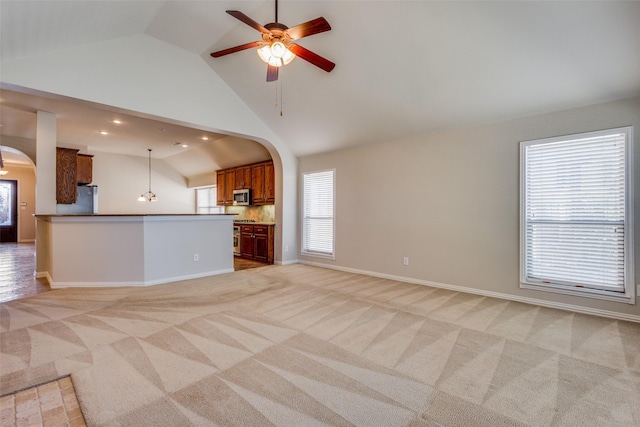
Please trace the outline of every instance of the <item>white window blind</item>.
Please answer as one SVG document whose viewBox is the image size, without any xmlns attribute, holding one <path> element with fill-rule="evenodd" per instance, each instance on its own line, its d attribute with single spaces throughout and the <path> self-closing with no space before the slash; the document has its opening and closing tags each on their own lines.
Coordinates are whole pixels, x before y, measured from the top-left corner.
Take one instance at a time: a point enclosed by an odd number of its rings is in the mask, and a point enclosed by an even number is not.
<svg viewBox="0 0 640 427">
<path fill-rule="evenodd" d="M 626 293 L 626 274 L 633 261 L 629 257 L 628 215 L 627 150 L 630 128 L 567 137 L 526 142 L 522 144 L 522 186 L 523 196 L 521 224 L 522 255 L 521 282 L 545 286 L 563 287 L 575 290 L 595 290 L 619 293 Z"/>
<path fill-rule="evenodd" d="M 318 172 L 308 173 L 303 174 L 303 243 L 302 254 L 334 257 L 334 170 Z"/>
</svg>

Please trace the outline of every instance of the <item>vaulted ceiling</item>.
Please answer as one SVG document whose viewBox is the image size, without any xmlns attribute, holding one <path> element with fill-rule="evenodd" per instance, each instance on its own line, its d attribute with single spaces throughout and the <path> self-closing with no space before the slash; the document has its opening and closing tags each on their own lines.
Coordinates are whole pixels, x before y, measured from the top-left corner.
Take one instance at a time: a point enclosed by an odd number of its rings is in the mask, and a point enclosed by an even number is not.
<svg viewBox="0 0 640 427">
<path fill-rule="evenodd" d="M 3 62 L 142 33 L 200 56 L 271 130 L 298 156 L 360 145 L 396 140 L 421 134 L 444 131 L 640 95 L 640 2 L 575 2 L 341 1 L 279 1 L 279 21 L 290 27 L 323 15 L 331 25 L 331 31 L 299 40 L 299 44 L 338 64 L 330 74 L 298 58 L 281 70 L 278 83 L 266 83 L 266 67 L 252 49 L 215 59 L 209 53 L 259 39 L 259 33 L 224 12 L 228 9 L 238 9 L 263 25 L 274 21 L 274 1 L 0 1 L 0 58 Z M 205 150 L 212 159 L 217 155 L 204 143 L 199 143 L 179 153 L 162 145 L 166 158 L 179 155 L 187 162 L 188 152 L 202 159 Z M 15 110 L 31 108 L 35 105 L 9 106 L 3 99 L 2 134 L 5 138 L 12 127 L 5 123 Z M 185 135 L 198 136 L 202 131 L 185 130 Z M 212 140 L 224 140 L 224 135 L 211 135 Z"/>
</svg>

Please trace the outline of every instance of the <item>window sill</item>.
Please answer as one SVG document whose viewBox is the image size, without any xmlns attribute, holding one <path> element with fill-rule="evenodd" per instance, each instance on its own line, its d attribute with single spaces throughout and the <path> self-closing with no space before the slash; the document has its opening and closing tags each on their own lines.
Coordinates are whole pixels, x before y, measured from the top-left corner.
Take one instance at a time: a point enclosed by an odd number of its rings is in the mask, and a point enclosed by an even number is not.
<svg viewBox="0 0 640 427">
<path fill-rule="evenodd" d="M 335 260 L 335 255 L 333 254 L 326 254 L 315 252 L 308 252 L 302 251 L 300 256 L 306 256 L 310 257 L 321 258 L 331 260 Z"/>
<path fill-rule="evenodd" d="M 520 289 L 529 289 L 541 291 L 588 298 L 610 301 L 635 305 L 636 301 L 635 294 L 633 290 L 624 294 L 610 291 L 590 289 L 586 288 L 574 289 L 559 285 L 547 284 L 539 284 L 520 282 Z"/>
</svg>

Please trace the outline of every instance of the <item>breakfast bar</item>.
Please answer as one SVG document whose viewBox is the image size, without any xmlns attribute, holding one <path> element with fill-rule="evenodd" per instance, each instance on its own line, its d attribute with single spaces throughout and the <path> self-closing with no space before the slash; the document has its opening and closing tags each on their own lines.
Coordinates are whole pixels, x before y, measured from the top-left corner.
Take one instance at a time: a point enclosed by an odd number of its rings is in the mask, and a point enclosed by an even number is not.
<svg viewBox="0 0 640 427">
<path fill-rule="evenodd" d="M 198 215 L 194 214 L 89 215 L 52 215 L 35 215 L 37 220 L 36 261 L 36 276 L 46 278 L 52 288 L 85 287 L 144 286 L 215 275 L 233 271 L 233 215 L 221 214 Z"/>
</svg>

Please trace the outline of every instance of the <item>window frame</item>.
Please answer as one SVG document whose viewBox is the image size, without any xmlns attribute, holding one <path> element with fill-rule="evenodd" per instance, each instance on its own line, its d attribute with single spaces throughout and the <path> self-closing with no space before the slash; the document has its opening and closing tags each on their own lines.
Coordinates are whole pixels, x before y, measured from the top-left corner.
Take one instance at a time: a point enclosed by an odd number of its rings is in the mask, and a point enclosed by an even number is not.
<svg viewBox="0 0 640 427">
<path fill-rule="evenodd" d="M 301 210 L 301 246 L 300 255 L 335 260 L 336 250 L 336 235 L 335 231 L 336 225 L 336 168 L 332 169 L 326 169 L 303 172 L 301 176 Z M 332 175 L 332 204 L 333 202 L 331 221 L 332 219 L 332 246 L 331 253 L 327 253 L 314 251 L 310 251 L 306 249 L 306 223 L 305 219 L 306 215 L 305 196 L 305 176 L 321 173 L 326 173 L 331 171 Z"/>
<path fill-rule="evenodd" d="M 217 186 L 213 185 L 214 186 L 207 186 L 195 188 L 195 199 L 196 204 L 195 208 L 196 214 L 204 215 L 211 214 L 219 214 L 224 213 L 224 206 L 218 206 L 217 203 L 216 190 L 217 192 Z M 201 206 L 200 205 L 200 190 L 206 190 L 210 193 L 208 198 L 210 202 L 213 201 L 215 205 L 208 204 L 206 207 L 204 206 L 201 208 L 209 210 L 206 212 L 200 212 Z M 217 212 L 211 212 L 211 208 L 216 208 Z M 213 193 L 213 199 L 211 199 L 211 193 Z"/>
<path fill-rule="evenodd" d="M 520 259 L 519 274 L 520 288 L 536 290 L 632 304 L 636 304 L 636 290 L 634 270 L 634 212 L 633 147 L 634 143 L 633 134 L 633 126 L 615 128 L 526 141 L 520 141 L 520 210 L 519 214 L 520 240 L 519 248 L 520 252 Z M 625 172 L 624 193 L 624 248 L 623 252 L 624 260 L 624 292 L 567 285 L 558 283 L 543 283 L 528 278 L 526 269 L 527 247 L 527 231 L 526 206 L 527 186 L 526 150 L 527 146 L 571 141 L 608 135 L 617 133 L 625 134 L 624 161 Z"/>
</svg>

